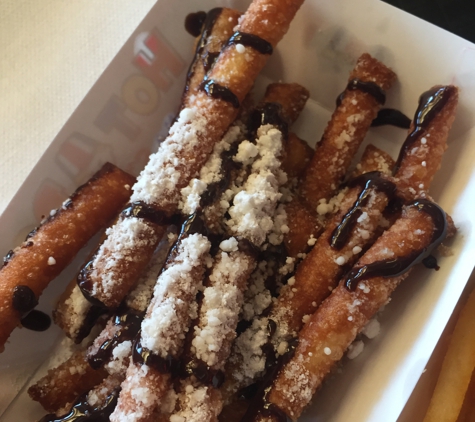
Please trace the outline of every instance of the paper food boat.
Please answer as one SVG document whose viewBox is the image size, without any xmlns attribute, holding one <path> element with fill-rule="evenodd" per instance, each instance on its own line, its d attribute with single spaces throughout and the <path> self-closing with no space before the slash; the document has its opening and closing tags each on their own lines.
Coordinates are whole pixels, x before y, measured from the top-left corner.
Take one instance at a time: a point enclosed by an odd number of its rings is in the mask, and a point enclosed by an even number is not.
<svg viewBox="0 0 475 422">
<path fill-rule="evenodd" d="M 433 85 L 453 83 L 461 88 L 461 101 L 456 121 L 450 135 L 450 146 L 433 186 L 432 195 L 455 220 L 460 232 L 452 243 L 453 256 L 440 259 L 441 271 L 416 270 L 399 288 L 380 318 L 382 332 L 376 339 L 367 342 L 364 353 L 352 361 L 344 362 L 341 373 L 335 373 L 325 385 L 301 421 L 356 422 L 396 421 L 425 366 L 474 266 L 475 246 L 475 170 L 475 46 L 447 32 L 376 0 L 334 0 L 307 0 L 260 78 L 256 91 L 260 92 L 268 81 L 298 82 L 310 89 L 311 101 L 293 130 L 311 143 L 318 140 L 334 107 L 335 99 L 345 86 L 349 72 L 360 53 L 369 52 L 395 70 L 398 76 L 398 85 L 388 93 L 386 106 L 399 109 L 411 117 L 414 113 L 419 95 Z M 1 227 L 0 252 L 5 254 L 11 247 L 19 244 L 29 230 L 37 224 L 40 215 L 54 208 L 106 161 L 111 161 L 124 169 L 137 174 L 160 137 L 164 135 L 178 104 L 187 68 L 192 55 L 192 38 L 181 27 L 187 13 L 223 5 L 245 10 L 249 1 L 229 0 L 221 3 L 211 0 L 192 2 L 159 0 L 129 39 L 54 140 L 0 218 Z M 53 327 L 47 333 L 35 333 L 20 329 L 15 332 L 0 359 L 0 418 L 3 422 L 34 421 L 45 412 L 27 397 L 25 389 L 54 348 L 61 333 Z M 390 126 L 371 130 L 367 138 L 395 156 L 405 136 L 405 131 Z M 39 309 L 49 313 L 62 285 L 69 281 L 80 263 L 79 257 L 61 277 L 52 284 L 41 298 Z"/>
</svg>

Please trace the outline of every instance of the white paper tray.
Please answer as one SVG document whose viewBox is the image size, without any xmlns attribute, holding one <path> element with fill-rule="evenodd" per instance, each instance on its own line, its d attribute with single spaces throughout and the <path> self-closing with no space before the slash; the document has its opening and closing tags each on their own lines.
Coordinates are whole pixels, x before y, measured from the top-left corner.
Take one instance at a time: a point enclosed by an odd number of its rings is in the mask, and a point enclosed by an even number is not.
<svg viewBox="0 0 475 422">
<path fill-rule="evenodd" d="M 418 96 L 433 85 L 455 83 L 461 88 L 460 108 L 451 135 L 450 146 L 432 190 L 433 196 L 456 221 L 459 232 L 452 245 L 454 255 L 440 260 L 441 268 L 438 272 L 419 269 L 401 286 L 381 317 L 382 334 L 367 343 L 364 353 L 353 361 L 344 363 L 341 374 L 335 374 L 327 383 L 301 421 L 352 422 L 395 422 L 423 370 L 474 266 L 475 240 L 472 229 L 475 218 L 475 174 L 473 168 L 475 153 L 475 101 L 475 45 L 377 0 L 307 0 L 286 37 L 272 57 L 261 78 L 257 91 L 270 79 L 301 83 L 311 91 L 311 100 L 294 130 L 310 142 L 317 141 L 334 106 L 335 99 L 345 86 L 349 72 L 360 54 L 367 51 L 394 69 L 400 81 L 388 94 L 386 106 L 397 108 L 411 116 L 416 109 Z M 39 216 L 53 208 L 106 161 L 111 161 L 136 175 L 156 143 L 156 133 L 164 134 L 178 103 L 194 40 L 182 28 L 184 16 L 198 7 L 195 2 L 159 0 L 97 82 L 42 157 L 0 218 L 1 232 L 0 253 L 5 253 L 37 223 Z M 34 372 L 51 352 L 59 333 L 56 328 L 46 333 L 15 332 L 0 359 L 0 420 L 7 422 L 33 420 L 43 414 L 40 408 L 29 400 L 23 389 Z M 368 139 L 395 155 L 405 136 L 404 131 L 390 127 L 372 129 Z M 77 259 L 68 271 L 51 285 L 41 299 L 40 309 L 49 312 L 61 288 L 71 277 L 79 264 Z M 244 10 L 249 1 L 235 0 L 223 4 Z M 224 3 L 208 0 L 200 2 L 199 8 L 206 10 Z"/>
</svg>

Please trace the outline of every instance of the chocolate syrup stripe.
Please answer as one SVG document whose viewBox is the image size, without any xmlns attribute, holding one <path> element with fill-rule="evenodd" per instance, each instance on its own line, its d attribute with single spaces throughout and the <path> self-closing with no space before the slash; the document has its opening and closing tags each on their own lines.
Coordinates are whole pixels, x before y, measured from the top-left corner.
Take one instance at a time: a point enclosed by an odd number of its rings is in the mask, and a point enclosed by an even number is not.
<svg viewBox="0 0 475 422">
<path fill-rule="evenodd" d="M 227 46 L 240 44 L 241 45 L 252 48 L 258 52 L 265 55 L 269 55 L 273 53 L 273 47 L 269 42 L 258 36 L 253 34 L 237 31 L 231 36 L 226 45 Z"/>
<path fill-rule="evenodd" d="M 386 96 L 384 90 L 380 86 L 373 82 L 369 81 L 362 81 L 356 78 L 349 81 L 346 88 L 337 98 L 336 103 L 339 107 L 345 95 L 346 91 L 358 90 L 368 94 L 372 96 L 379 104 L 384 105 L 386 100 Z"/>
<path fill-rule="evenodd" d="M 238 44 L 252 48 L 258 52 L 265 55 L 272 54 L 273 48 L 271 44 L 259 36 L 252 34 L 240 32 L 238 31 L 231 36 L 227 43 L 223 48 L 223 50 L 229 46 Z M 210 97 L 228 102 L 230 104 L 235 108 L 240 108 L 240 100 L 229 88 L 222 85 L 211 79 L 205 78 L 199 88 L 206 93 Z"/>
<path fill-rule="evenodd" d="M 109 418 L 116 406 L 120 391 L 119 389 L 116 389 L 107 397 L 103 406 L 101 407 L 94 407 L 88 403 L 87 395 L 81 396 L 73 405 L 69 413 L 58 417 L 54 414 L 50 414 L 43 417 L 39 422 L 108 422 Z"/>
<path fill-rule="evenodd" d="M 273 403 L 269 402 L 268 395 L 272 387 L 273 381 L 275 380 L 282 369 L 292 358 L 298 345 L 298 339 L 290 339 L 288 343 L 289 345 L 287 350 L 284 354 L 279 356 L 277 360 L 269 367 L 263 379 L 260 381 L 258 386 L 254 386 L 255 394 L 248 409 L 240 422 L 251 422 L 256 420 L 259 415 L 266 417 L 273 417 L 279 422 L 291 422 L 292 420 L 283 410 Z M 275 353 L 272 346 L 269 349 L 268 357 Z M 275 328 L 270 324 L 268 328 L 270 335 Z"/>
<path fill-rule="evenodd" d="M 363 174 L 349 182 L 348 187 L 361 186 L 362 190 L 353 206 L 346 214 L 339 225 L 335 229 L 332 234 L 330 241 L 331 246 L 337 250 L 341 250 L 348 241 L 352 231 L 356 224 L 357 220 L 362 213 L 361 208 L 367 204 L 370 194 L 374 190 L 385 193 L 388 198 L 388 201 L 392 199 L 396 193 L 396 185 L 390 181 L 382 177 L 380 172 L 375 171 Z"/>
<path fill-rule="evenodd" d="M 433 222 L 434 226 L 433 234 L 428 246 L 420 250 L 412 252 L 406 256 L 383 260 L 352 269 L 345 279 L 344 283 L 346 288 L 351 291 L 355 290 L 359 282 L 368 279 L 375 277 L 382 277 L 387 278 L 398 277 L 406 272 L 415 265 L 421 262 L 430 255 L 433 250 L 443 241 L 446 236 L 447 230 L 447 222 L 445 212 L 436 204 L 426 199 L 418 199 L 407 206 L 416 208 L 420 212 L 425 212 L 430 216 Z"/>
<path fill-rule="evenodd" d="M 402 147 L 397 161 L 395 167 L 395 173 L 398 170 L 406 153 L 412 148 L 412 146 L 419 138 L 428 126 L 443 108 L 451 96 L 456 92 L 456 88 L 452 86 L 445 86 L 441 87 L 434 87 L 420 95 L 418 107 L 415 113 L 414 120 L 414 128 L 408 135 Z"/>
<path fill-rule="evenodd" d="M 185 20 L 185 29 L 194 36 L 200 36 L 195 50 L 195 54 L 187 73 L 186 83 L 185 84 L 184 95 L 188 92 L 190 80 L 193 77 L 195 68 L 201 58 L 206 72 L 213 66 L 215 58 L 212 62 L 210 57 L 206 58 L 202 57 L 204 49 L 208 41 L 208 39 L 216 21 L 222 12 L 222 8 L 214 8 L 207 13 L 203 12 L 199 12 L 188 15 Z"/>
<path fill-rule="evenodd" d="M 118 329 L 112 338 L 105 341 L 94 355 L 90 355 L 88 359 L 90 366 L 97 370 L 110 360 L 113 349 L 120 343 L 127 340 L 132 340 L 137 337 L 144 314 L 136 311 L 125 306 L 114 315 L 114 324 Z M 204 227 L 201 220 L 196 213 L 186 218 L 181 227 L 180 235 L 175 243 L 170 250 L 163 266 L 159 273 L 160 273 L 174 252 L 178 243 L 182 240 L 184 236 L 203 231 Z"/>
<path fill-rule="evenodd" d="M 350 80 L 345 90 L 337 98 L 336 103 L 338 107 L 341 103 L 347 90 L 359 90 L 372 96 L 379 104 L 384 105 L 386 98 L 385 93 L 380 86 L 373 82 L 367 81 L 362 81 L 356 78 L 351 80 Z M 407 129 L 410 127 L 411 120 L 401 112 L 394 109 L 386 108 L 378 111 L 377 117 L 372 121 L 371 126 L 393 125 L 394 126 Z"/>
<path fill-rule="evenodd" d="M 120 213 L 122 218 L 139 218 L 147 221 L 150 223 L 158 225 L 167 225 L 173 223 L 173 217 L 169 218 L 166 214 L 161 211 L 157 211 L 154 207 L 141 201 L 137 201 L 128 204 L 124 210 Z M 92 296 L 91 291 L 93 284 L 90 278 L 90 276 L 93 270 L 93 264 L 97 251 L 96 252 L 80 271 L 77 277 L 77 284 L 86 299 L 96 308 L 91 313 L 91 319 L 93 315 L 101 316 L 99 309 L 104 309 L 103 313 L 107 313 L 107 307 L 100 301 Z M 88 329 L 83 328 L 82 330 L 85 334 Z M 88 323 L 93 324 L 93 320 L 89 320 Z"/>
</svg>

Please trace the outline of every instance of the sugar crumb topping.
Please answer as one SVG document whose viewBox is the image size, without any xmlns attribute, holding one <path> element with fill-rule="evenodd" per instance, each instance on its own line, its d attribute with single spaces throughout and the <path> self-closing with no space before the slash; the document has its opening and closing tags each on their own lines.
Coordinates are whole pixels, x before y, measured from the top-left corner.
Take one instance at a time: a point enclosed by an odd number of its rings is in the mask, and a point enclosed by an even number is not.
<svg viewBox="0 0 475 422">
<path fill-rule="evenodd" d="M 115 283 L 120 282 L 121 273 L 119 269 L 119 264 L 123 259 L 130 260 L 134 259 L 134 250 L 143 246 L 156 244 L 157 240 L 157 236 L 153 229 L 145 222 L 141 219 L 133 217 L 122 218 L 113 226 L 108 228 L 106 231 L 107 238 L 100 247 L 93 261 L 93 270 L 90 276 L 95 280 L 99 280 L 99 283 L 93 283 L 92 295 L 95 296 L 99 294 L 99 289 L 102 289 L 102 294 L 109 298 L 113 293 Z"/>
<path fill-rule="evenodd" d="M 205 257 L 208 253 L 211 245 L 207 238 L 199 234 L 192 234 L 182 240 L 178 246 L 177 254 L 175 258 L 160 275 L 155 286 L 152 300 L 141 326 L 142 334 L 141 340 L 144 347 L 165 358 L 169 355 L 176 356 L 182 346 L 192 315 L 190 315 L 190 304 L 193 300 L 200 286 Z"/>
<path fill-rule="evenodd" d="M 133 187 L 133 193 L 131 197 L 131 201 L 143 201 L 147 203 L 155 203 L 166 198 L 171 202 L 178 203 L 179 193 L 176 188 L 178 183 L 181 178 L 181 172 L 179 168 L 183 160 L 181 155 L 185 150 L 188 151 L 198 147 L 200 135 L 206 130 L 207 121 L 206 117 L 199 112 L 198 108 L 192 107 L 185 108 L 181 111 L 177 120 L 173 125 L 170 130 L 169 136 L 161 143 L 157 152 L 151 155 L 147 164 L 138 177 L 137 181 Z"/>
</svg>

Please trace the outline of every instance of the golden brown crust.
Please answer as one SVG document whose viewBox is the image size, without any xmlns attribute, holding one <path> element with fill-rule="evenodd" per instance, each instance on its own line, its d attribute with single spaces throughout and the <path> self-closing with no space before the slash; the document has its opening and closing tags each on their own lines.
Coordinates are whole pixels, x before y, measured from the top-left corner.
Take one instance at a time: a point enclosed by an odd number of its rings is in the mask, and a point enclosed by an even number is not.
<svg viewBox="0 0 475 422">
<path fill-rule="evenodd" d="M 220 13 L 213 26 L 210 32 L 202 51 L 196 51 L 194 59 L 190 67 L 191 74 L 189 73 L 186 83 L 186 89 L 182 101 L 182 109 L 190 105 L 192 95 L 196 94 L 206 74 L 209 69 L 205 69 L 204 62 L 207 56 L 219 53 L 228 39 L 232 34 L 233 28 L 238 24 L 238 20 L 241 14 L 236 10 L 228 8 L 222 8 Z M 200 42 L 202 36 L 198 36 L 196 44 Z"/>
<path fill-rule="evenodd" d="M 374 241 L 382 214 L 388 203 L 389 199 L 385 193 L 373 190 L 368 204 L 361 208 L 362 215 L 367 215 L 360 221 L 356 222 L 344 246 L 339 250 L 331 246 L 330 240 L 334 231 L 338 226 L 347 212 L 352 208 L 362 189 L 357 187 L 349 190 L 344 197 L 339 211 L 329 222 L 313 248 L 298 266 L 292 282 L 283 287 L 278 299 L 272 307 L 269 318 L 274 319 L 277 324 L 276 337 L 274 341 L 278 345 L 283 338 L 296 335 L 304 324 L 303 318 L 313 314 L 322 301 L 327 297 L 336 286 L 341 275 L 354 264 L 363 251 Z"/>
<path fill-rule="evenodd" d="M 20 324 L 21 314 L 13 308 L 12 301 L 14 290 L 17 285 L 28 286 L 38 299 L 47 284 L 60 273 L 94 234 L 109 223 L 128 200 L 130 193 L 130 187 L 134 182 L 134 178 L 111 164 L 108 164 L 94 176 L 90 181 L 78 189 L 71 197 L 71 205 L 61 207 L 53 217 L 38 228 L 36 233 L 25 242 L 21 248 L 15 251 L 13 256 L 0 272 L 0 341 L 0 350 L 4 350 L 4 345 L 13 329 Z"/>
<path fill-rule="evenodd" d="M 291 132 L 288 136 L 288 138 L 284 145 L 285 151 L 283 158 L 282 167 L 290 179 L 299 178 L 302 176 L 306 169 L 314 152 L 313 148 L 309 146 L 307 142 L 299 138 L 296 134 Z"/>
<path fill-rule="evenodd" d="M 308 242 L 311 237 L 317 239 L 323 230 L 322 224 L 318 219 L 315 212 L 311 210 L 307 204 L 297 195 L 286 205 L 287 221 L 289 232 L 284 236 L 285 245 L 287 252 L 290 257 L 297 257 L 298 254 L 306 252 L 311 248 Z"/>
<path fill-rule="evenodd" d="M 296 121 L 304 107 L 310 95 L 308 90 L 302 86 L 296 83 L 273 83 L 268 85 L 264 98 L 264 102 L 269 103 L 275 102 L 281 104 L 282 108 L 282 116 L 289 125 Z"/>
<path fill-rule="evenodd" d="M 150 262 L 154 251 L 158 245 L 167 229 L 167 225 L 158 225 L 138 217 L 141 227 L 140 232 L 135 231 L 135 236 L 136 245 L 130 248 L 132 250 L 124 254 L 124 244 L 119 243 L 110 237 L 106 239 L 99 250 L 105 259 L 95 258 L 89 277 L 94 288 L 94 292 L 93 296 L 104 304 L 107 308 L 112 309 L 117 308 L 125 297 L 136 285 L 145 266 Z M 127 259 L 115 259 L 112 267 L 107 260 L 116 253 L 121 255 L 126 255 Z M 111 279 L 106 289 L 104 281 L 105 278 Z M 129 217 L 120 216 L 119 223 L 125 220 Z"/>
<path fill-rule="evenodd" d="M 39 380 L 28 389 L 28 393 L 32 399 L 39 402 L 47 412 L 55 413 L 71 404 L 81 395 L 86 393 L 101 382 L 106 377 L 107 373 L 103 370 L 97 370 L 92 369 L 86 359 L 84 350 L 75 353 L 68 359 L 57 367 L 49 370 L 47 374 Z"/>
<path fill-rule="evenodd" d="M 341 358 L 356 336 L 382 305 L 386 303 L 391 293 L 408 273 L 392 278 L 374 277 L 364 281 L 365 288 L 358 288 L 354 291 L 350 291 L 341 283 L 311 317 L 300 333 L 298 346 L 294 356 L 277 377 L 268 396 L 270 401 L 278 406 L 295 421 L 297 419 L 321 383 L 324 377 Z M 417 211 L 414 207 L 409 207 L 390 229 L 384 233 L 357 263 L 358 267 L 392 257 L 404 257 L 414 251 L 418 251 L 430 244 L 434 228 L 431 217 L 426 213 Z M 415 230 L 420 230 L 419 235 L 414 235 Z"/>
<path fill-rule="evenodd" d="M 409 190 L 415 198 L 428 191 L 433 178 L 435 174 L 440 167 L 442 161 L 442 157 L 447 147 L 448 133 L 454 120 L 458 101 L 458 88 L 449 85 L 450 94 L 448 99 L 443 107 L 405 154 L 403 155 L 400 166 L 395 175 L 398 180 L 399 187 L 403 190 Z M 409 134 L 414 127 L 414 121 L 409 130 Z"/>
<path fill-rule="evenodd" d="M 373 96 L 360 90 L 347 90 L 341 103 L 334 112 L 317 147 L 314 155 L 303 179 L 301 191 L 306 200 L 315 208 L 319 205 L 319 200 L 323 198 L 328 200 L 334 193 L 345 175 L 353 157 L 367 132 L 381 105 Z M 366 53 L 359 58 L 356 66 L 350 74 L 349 80 L 358 79 L 365 82 L 372 82 L 376 84 L 385 92 L 397 78 L 393 71 Z"/>
<path fill-rule="evenodd" d="M 395 162 L 391 156 L 386 152 L 377 147 L 372 144 L 368 144 L 364 151 L 360 161 L 357 165 L 351 176 L 353 178 L 354 178 L 362 174 L 374 171 L 378 171 L 388 175 L 392 174 Z"/>
</svg>

